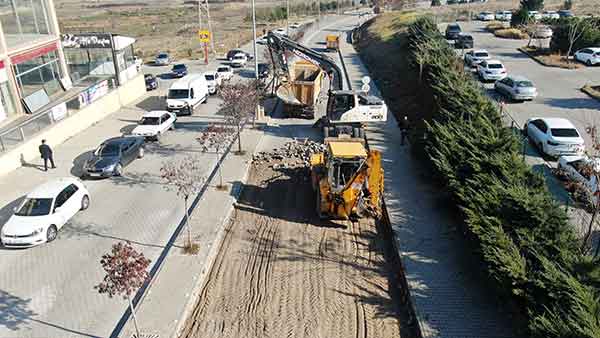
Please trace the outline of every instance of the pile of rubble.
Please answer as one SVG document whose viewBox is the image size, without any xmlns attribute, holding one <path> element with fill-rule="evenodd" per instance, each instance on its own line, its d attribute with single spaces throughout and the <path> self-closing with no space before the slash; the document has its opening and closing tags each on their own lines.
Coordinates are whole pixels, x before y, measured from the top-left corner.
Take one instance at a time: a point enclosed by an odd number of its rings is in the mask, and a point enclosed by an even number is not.
<svg viewBox="0 0 600 338">
<path fill-rule="evenodd" d="M 310 165 L 310 159 L 313 154 L 323 152 L 325 148 L 323 144 L 306 139 L 295 139 L 292 141 L 286 142 L 282 148 L 276 148 L 269 152 L 261 152 L 253 155 L 252 162 L 254 164 L 269 164 L 273 169 L 307 167 Z"/>
</svg>

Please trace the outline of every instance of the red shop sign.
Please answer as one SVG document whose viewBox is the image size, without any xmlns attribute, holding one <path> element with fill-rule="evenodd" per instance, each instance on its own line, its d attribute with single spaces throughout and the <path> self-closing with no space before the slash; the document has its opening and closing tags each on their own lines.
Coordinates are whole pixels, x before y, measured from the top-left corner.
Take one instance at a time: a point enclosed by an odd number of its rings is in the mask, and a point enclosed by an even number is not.
<svg viewBox="0 0 600 338">
<path fill-rule="evenodd" d="M 4 66 L 4 61 L 0 60 L 0 69 L 4 69 L 5 65 Z"/>
<path fill-rule="evenodd" d="M 44 46 L 34 50 L 28 51 L 24 53 L 16 55 L 11 57 L 11 60 L 12 64 L 18 64 L 32 59 L 48 53 L 58 49 L 58 48 L 56 43 L 52 43 L 52 44 Z"/>
</svg>

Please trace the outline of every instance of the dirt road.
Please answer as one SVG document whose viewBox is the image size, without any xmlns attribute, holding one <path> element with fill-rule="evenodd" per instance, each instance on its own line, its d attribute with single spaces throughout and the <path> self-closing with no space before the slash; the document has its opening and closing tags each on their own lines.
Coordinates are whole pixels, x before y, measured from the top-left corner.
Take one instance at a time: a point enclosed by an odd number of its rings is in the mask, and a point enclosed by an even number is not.
<svg viewBox="0 0 600 338">
<path fill-rule="evenodd" d="M 396 304 L 400 304 L 395 276 L 398 268 L 391 268 L 385 261 L 386 246 L 373 221 L 349 222 L 322 221 L 314 216 L 315 199 L 309 182 L 306 168 L 274 170 L 263 164 L 253 166 L 248 184 L 244 188 L 221 248 L 196 306 L 184 329 L 184 337 L 236 338 L 259 337 L 325 337 L 330 338 L 369 337 L 388 338 L 413 336 L 405 325 L 401 325 L 406 317 Z"/>
</svg>

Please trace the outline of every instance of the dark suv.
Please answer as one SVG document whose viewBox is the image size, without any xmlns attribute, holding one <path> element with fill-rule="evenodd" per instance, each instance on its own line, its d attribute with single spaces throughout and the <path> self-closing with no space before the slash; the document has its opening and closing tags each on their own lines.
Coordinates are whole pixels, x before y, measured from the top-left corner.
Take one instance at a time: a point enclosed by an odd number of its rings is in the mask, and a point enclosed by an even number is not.
<svg viewBox="0 0 600 338">
<path fill-rule="evenodd" d="M 460 27 L 457 23 L 453 23 L 455 24 L 449 24 L 446 29 L 445 34 L 446 39 L 451 40 L 456 40 L 459 36 L 462 31 Z"/>
<path fill-rule="evenodd" d="M 456 40 L 455 41 L 455 48 L 465 49 L 469 49 L 474 47 L 474 41 L 472 35 L 460 34 Z"/>
</svg>

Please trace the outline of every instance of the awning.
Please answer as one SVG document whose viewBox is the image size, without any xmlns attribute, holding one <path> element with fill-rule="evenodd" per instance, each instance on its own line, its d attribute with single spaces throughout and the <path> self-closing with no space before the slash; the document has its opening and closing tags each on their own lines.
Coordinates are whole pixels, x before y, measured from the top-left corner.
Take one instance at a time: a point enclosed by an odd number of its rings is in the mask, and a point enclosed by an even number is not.
<svg viewBox="0 0 600 338">
<path fill-rule="evenodd" d="M 117 50 L 121 50 L 133 44 L 136 40 L 135 38 L 125 36 L 115 35 L 113 37 L 114 45 L 114 49 Z"/>
<path fill-rule="evenodd" d="M 10 58 L 12 64 L 18 64 L 32 59 L 48 53 L 58 49 L 56 42 L 45 46 L 16 55 Z"/>
</svg>

